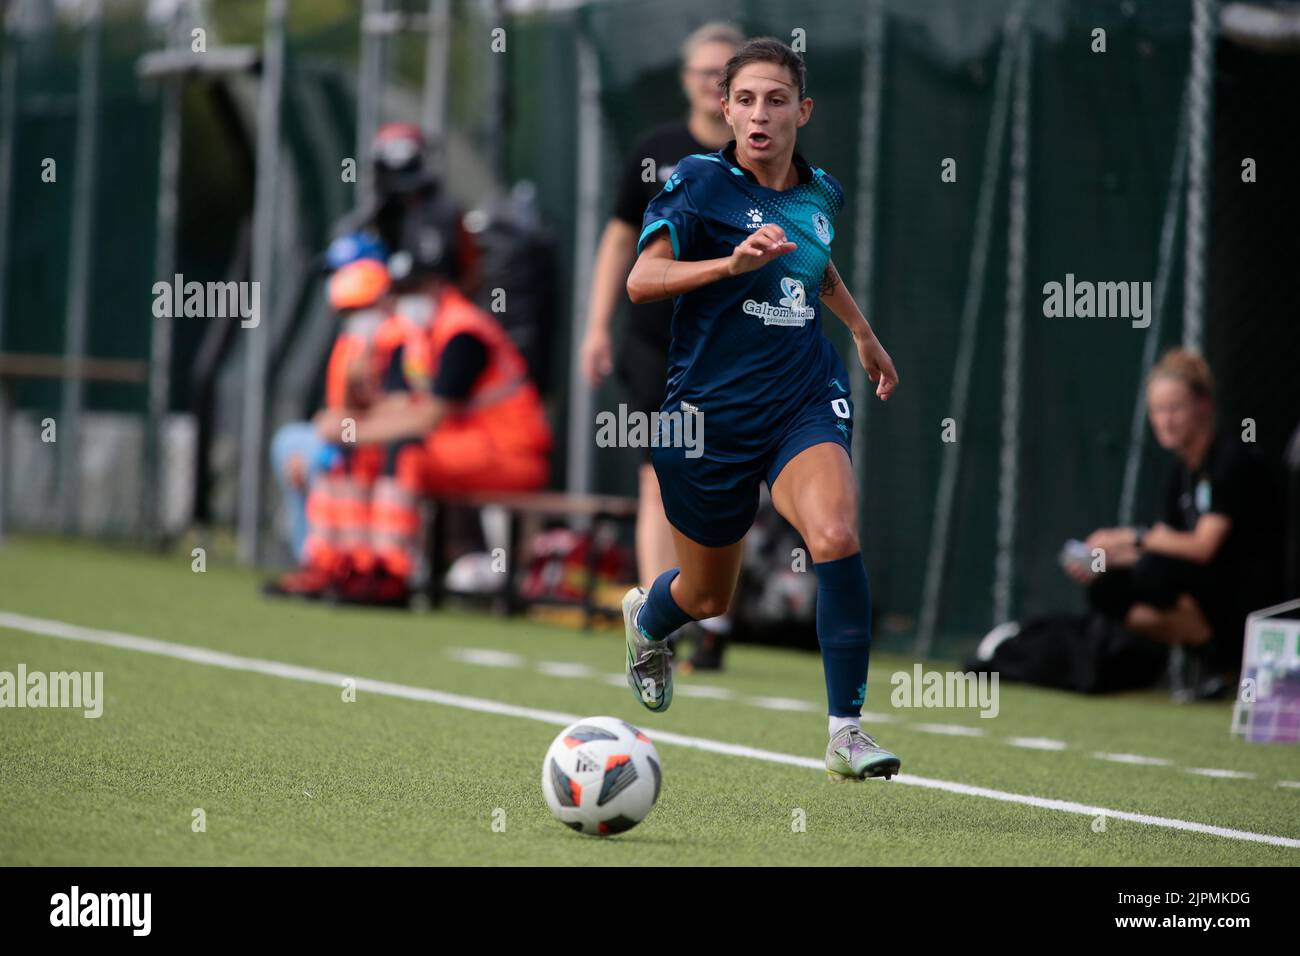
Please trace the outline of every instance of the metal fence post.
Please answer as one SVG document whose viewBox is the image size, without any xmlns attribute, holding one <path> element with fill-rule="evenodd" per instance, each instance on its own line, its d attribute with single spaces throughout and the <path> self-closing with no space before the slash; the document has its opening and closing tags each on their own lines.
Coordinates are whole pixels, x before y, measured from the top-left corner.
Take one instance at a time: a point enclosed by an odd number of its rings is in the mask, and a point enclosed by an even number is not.
<svg viewBox="0 0 1300 956">
<path fill-rule="evenodd" d="M 245 564 L 256 564 L 260 554 L 263 479 L 266 382 L 270 331 L 265 319 L 274 313 L 273 300 L 274 237 L 276 218 L 280 122 L 287 0 L 268 0 L 265 27 L 263 72 L 259 94 L 257 159 L 253 239 L 253 281 L 259 285 L 259 312 L 257 325 L 242 331 L 249 336 L 246 369 L 242 427 L 239 510 L 239 558 Z"/>
</svg>

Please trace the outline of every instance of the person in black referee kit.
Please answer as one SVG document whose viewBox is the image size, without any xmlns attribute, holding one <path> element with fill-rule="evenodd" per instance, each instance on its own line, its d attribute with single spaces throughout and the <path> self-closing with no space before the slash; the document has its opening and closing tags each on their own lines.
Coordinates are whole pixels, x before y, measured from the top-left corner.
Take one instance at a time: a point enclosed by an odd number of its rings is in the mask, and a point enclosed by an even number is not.
<svg viewBox="0 0 1300 956">
<path fill-rule="evenodd" d="M 695 153 L 710 153 L 722 147 L 734 135 L 723 119 L 719 83 L 724 65 L 745 40 L 744 33 L 727 23 L 709 23 L 694 31 L 683 43 L 681 83 L 691 108 L 688 119 L 657 127 L 638 140 L 624 164 L 612 215 L 603 232 L 594 268 L 587 325 L 580 356 L 585 376 L 594 388 L 613 370 L 622 385 L 631 411 L 658 412 L 664 400 L 673 307 L 672 299 L 630 306 L 626 331 L 615 350 L 609 328 L 618 303 L 623 300 L 646 206 L 661 191 L 680 158 Z M 636 546 L 639 582 L 647 588 L 660 573 L 677 564 L 673 541 L 648 446 L 641 450 Z M 731 624 L 726 614 L 689 625 L 682 633 L 691 635 L 694 652 L 687 666 L 699 669 L 720 669 L 723 646 Z M 654 177 L 646 181 L 646 159 L 653 160 Z"/>
</svg>

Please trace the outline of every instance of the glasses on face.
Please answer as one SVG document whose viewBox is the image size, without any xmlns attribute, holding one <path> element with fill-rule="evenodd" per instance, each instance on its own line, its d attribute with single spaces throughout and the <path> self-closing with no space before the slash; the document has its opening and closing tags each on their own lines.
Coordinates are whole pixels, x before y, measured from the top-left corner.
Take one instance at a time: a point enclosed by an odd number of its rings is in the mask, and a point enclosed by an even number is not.
<svg viewBox="0 0 1300 956">
<path fill-rule="evenodd" d="M 685 68 L 686 74 L 696 79 L 707 79 L 712 80 L 715 84 L 720 83 L 724 72 L 721 68 L 715 69 Z"/>
</svg>

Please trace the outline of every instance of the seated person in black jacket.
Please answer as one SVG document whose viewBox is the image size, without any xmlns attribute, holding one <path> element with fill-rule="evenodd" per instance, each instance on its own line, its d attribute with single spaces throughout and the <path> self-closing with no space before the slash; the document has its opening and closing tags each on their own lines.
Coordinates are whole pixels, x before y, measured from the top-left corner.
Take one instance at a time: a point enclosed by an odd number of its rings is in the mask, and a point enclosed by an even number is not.
<svg viewBox="0 0 1300 956">
<path fill-rule="evenodd" d="M 1272 476 L 1236 430 L 1215 427 L 1212 375 L 1204 358 L 1185 349 L 1170 349 L 1152 369 L 1147 380 L 1148 413 L 1157 443 L 1177 457 L 1166 488 L 1164 519 L 1151 527 L 1098 529 L 1085 541 L 1088 549 L 1104 549 L 1106 571 L 1093 575 L 1085 566 L 1067 568 L 1072 576 L 1089 586 L 1090 605 L 1135 633 L 1160 643 L 1191 648 L 1211 673 L 1227 677 L 1240 668 L 1246 614 L 1281 600 L 1282 565 L 1281 504 Z"/>
</svg>

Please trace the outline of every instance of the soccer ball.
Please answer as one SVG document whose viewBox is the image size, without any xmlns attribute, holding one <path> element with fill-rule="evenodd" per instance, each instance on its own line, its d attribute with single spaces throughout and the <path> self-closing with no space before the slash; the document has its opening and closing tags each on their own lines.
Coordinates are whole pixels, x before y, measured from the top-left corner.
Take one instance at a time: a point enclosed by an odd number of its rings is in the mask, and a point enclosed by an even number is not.
<svg viewBox="0 0 1300 956">
<path fill-rule="evenodd" d="M 606 836 L 623 832 L 638 824 L 647 816 L 659 796 L 661 781 L 661 763 L 656 748 L 644 733 L 621 719 L 605 716 L 596 716 L 581 720 L 562 731 L 555 739 L 546 754 L 542 770 L 542 788 L 546 801 L 556 818 L 571 828 L 585 834 Z"/>
</svg>

